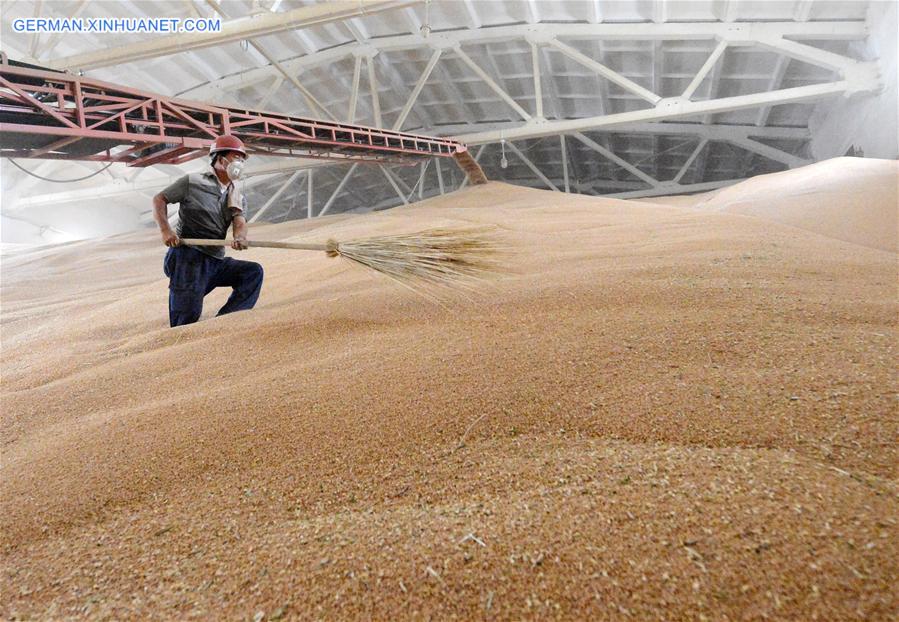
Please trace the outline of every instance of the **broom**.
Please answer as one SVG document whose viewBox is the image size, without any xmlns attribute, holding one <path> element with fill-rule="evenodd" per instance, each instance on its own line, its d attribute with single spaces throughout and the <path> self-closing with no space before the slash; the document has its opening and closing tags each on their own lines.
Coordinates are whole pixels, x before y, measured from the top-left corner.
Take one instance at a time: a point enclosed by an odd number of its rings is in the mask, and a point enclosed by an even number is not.
<svg viewBox="0 0 899 622">
<path fill-rule="evenodd" d="M 429 298 L 437 298 L 427 291 L 436 288 L 473 290 L 478 283 L 502 270 L 498 259 L 503 251 L 485 229 L 433 229 L 415 233 L 374 237 L 342 242 L 331 239 L 324 243 L 301 243 L 247 240 L 247 247 L 260 247 L 318 251 L 324 251 L 328 257 L 341 257 L 353 263 L 381 273 L 408 288 Z M 198 246 L 221 246 L 230 244 L 230 240 L 182 239 L 183 244 Z"/>
</svg>

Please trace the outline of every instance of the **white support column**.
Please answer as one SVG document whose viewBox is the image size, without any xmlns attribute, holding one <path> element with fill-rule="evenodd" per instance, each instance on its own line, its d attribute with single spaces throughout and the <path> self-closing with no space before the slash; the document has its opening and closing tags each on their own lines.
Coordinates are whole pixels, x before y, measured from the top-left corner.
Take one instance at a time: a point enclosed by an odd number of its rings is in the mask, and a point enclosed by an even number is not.
<svg viewBox="0 0 899 622">
<path fill-rule="evenodd" d="M 350 168 L 341 180 L 319 213 L 318 217 L 324 216 L 328 211 L 341 192 L 351 176 L 358 166 L 359 162 L 355 162 Z"/>
<path fill-rule="evenodd" d="M 720 41 L 697 74 L 682 94 L 681 97 L 685 99 L 691 99 L 693 94 L 698 87 L 716 64 L 728 46 L 728 41 Z"/>
<path fill-rule="evenodd" d="M 566 142 L 566 138 L 564 134 L 560 134 L 560 148 L 563 170 L 564 186 L 564 190 L 566 193 L 570 193 L 570 189 L 568 165 Z"/>
<path fill-rule="evenodd" d="M 370 92 L 372 103 L 374 122 L 375 127 L 382 128 L 383 126 L 378 90 L 378 86 L 374 69 L 374 57 L 370 55 L 367 59 L 367 65 L 369 85 Z"/>
<path fill-rule="evenodd" d="M 790 63 L 791 58 L 785 55 L 781 55 L 778 59 L 774 72 L 768 84 L 767 91 L 775 91 L 780 89 L 783 81 L 784 76 Z M 760 107 L 755 124 L 758 128 L 766 125 L 771 109 L 770 105 Z"/>
<path fill-rule="evenodd" d="M 395 123 L 392 128 L 395 131 L 400 130 L 408 115 L 419 96 L 425 84 L 430 76 L 442 53 L 441 49 L 435 50 L 427 64 Z"/>
<path fill-rule="evenodd" d="M 709 84 L 708 95 L 707 100 L 712 100 L 716 99 L 719 88 L 721 74 L 723 67 L 723 62 L 718 62 L 711 68 L 708 82 Z M 714 114 L 706 114 L 703 119 L 703 124 L 708 125 L 712 124 L 714 119 Z"/>
<path fill-rule="evenodd" d="M 673 183 L 679 184 L 683 176 L 692 164 L 696 158 L 709 141 L 704 138 L 699 141 L 697 146 L 673 179 Z"/>
<path fill-rule="evenodd" d="M 561 100 L 555 80 L 551 79 L 548 82 L 548 88 L 550 99 L 552 105 L 553 115 L 556 120 L 560 120 L 564 117 Z M 547 49 L 541 46 L 540 51 L 547 68 L 547 73 L 552 74 L 551 58 Z"/>
<path fill-rule="evenodd" d="M 507 141 L 506 145 L 524 164 L 530 168 L 532 172 L 554 191 L 559 192 L 558 187 L 553 184 L 516 146 L 512 143 Z"/>
<path fill-rule="evenodd" d="M 601 104 L 601 112 L 605 115 L 611 114 L 611 101 L 609 95 L 609 81 L 604 78 L 600 75 L 596 73 L 597 89 L 599 96 L 599 101 Z M 592 42 L 593 44 L 593 51 L 596 59 L 600 61 L 604 58 L 602 44 L 602 40 L 596 40 Z M 603 145 L 607 150 L 612 151 L 611 136 L 607 133 L 603 133 L 600 139 Z M 615 169 L 616 180 L 618 169 Z"/>
<path fill-rule="evenodd" d="M 603 13 L 601 4 L 601 0 L 593 0 L 591 9 L 590 14 L 590 24 L 601 24 L 603 21 Z"/>
<path fill-rule="evenodd" d="M 427 169 L 431 162 L 430 158 L 429 160 L 423 161 L 421 167 L 421 172 L 419 177 L 418 186 L 418 199 L 421 200 L 423 199 L 423 191 L 425 183 L 425 177 Z"/>
<path fill-rule="evenodd" d="M 620 166 L 632 174 L 654 187 L 660 186 L 660 182 L 645 173 L 638 168 L 627 162 L 589 138 L 579 132 L 576 132 L 572 135 L 587 146 Z"/>
<path fill-rule="evenodd" d="M 407 188 L 408 193 L 406 197 L 407 201 L 411 203 L 413 195 L 417 192 L 419 201 L 423 198 L 423 192 L 422 192 L 425 174 L 427 167 L 430 163 L 430 159 L 422 162 L 421 166 L 422 170 L 420 171 L 418 180 L 411 189 Z M 401 181 L 401 179 L 397 175 L 397 179 Z"/>
<path fill-rule="evenodd" d="M 256 222 L 287 189 L 296 179 L 301 174 L 302 170 L 297 170 L 287 179 L 269 199 L 259 210 L 259 211 L 250 218 L 249 222 L 252 223 Z"/>
<path fill-rule="evenodd" d="M 437 173 L 438 183 L 440 195 L 445 194 L 445 189 L 443 177 L 442 172 L 440 165 L 440 157 L 435 158 L 435 168 Z"/>
<path fill-rule="evenodd" d="M 541 73 L 539 57 L 539 50 L 536 43 L 531 42 L 532 67 L 533 75 L 535 98 L 535 116 L 542 119 L 544 117 L 543 108 L 543 97 L 541 85 Z"/>
<path fill-rule="evenodd" d="M 696 164 L 697 173 L 693 178 L 694 183 L 704 182 L 707 172 L 708 162 L 712 149 L 710 144 L 708 147 L 701 152 L 701 156 Z"/>
<path fill-rule="evenodd" d="M 787 70 L 792 59 L 789 56 L 781 54 L 778 58 L 773 74 L 768 84 L 767 91 L 774 91 L 780 89 Z M 759 108 L 755 123 L 755 127 L 760 128 L 766 126 L 772 107 L 773 106 L 767 105 Z M 750 165 L 756 153 L 749 150 L 746 155 L 740 162 L 739 169 L 744 176 L 748 176 L 751 171 Z"/>
<path fill-rule="evenodd" d="M 481 68 L 462 50 L 461 46 L 457 46 L 454 51 L 463 61 L 467 65 L 502 99 L 520 115 L 525 120 L 530 120 L 532 117 Z"/>
<path fill-rule="evenodd" d="M 313 216 L 314 190 L 313 179 L 313 169 L 309 169 L 307 175 L 307 218 L 312 218 Z"/>
<path fill-rule="evenodd" d="M 654 105 L 658 103 L 662 98 L 632 81 L 624 76 L 590 58 L 573 48 L 553 38 L 548 41 L 550 45 L 573 60 L 602 76 L 617 84 L 623 88 Z"/>
<path fill-rule="evenodd" d="M 355 55 L 354 60 L 354 69 L 351 94 L 349 102 L 347 118 L 347 123 L 354 123 L 356 118 L 356 110 L 360 81 L 362 57 L 359 55 Z"/>
<path fill-rule="evenodd" d="M 654 93 L 661 93 L 661 63 L 660 59 L 662 55 L 661 47 L 663 42 L 655 39 L 652 43 L 651 63 L 652 61 L 651 82 L 651 88 Z M 658 134 L 652 134 L 653 168 L 652 178 L 659 179 L 660 147 L 659 149 L 660 138 Z M 654 20 L 660 23 L 666 21 L 667 17 L 667 9 L 664 8 L 664 0 L 656 0 L 654 12 Z"/>
<path fill-rule="evenodd" d="M 652 21 L 655 23 L 665 23 L 668 18 L 667 4 L 668 0 L 654 0 L 653 7 Z"/>
<path fill-rule="evenodd" d="M 408 205 L 409 202 L 406 197 L 400 189 L 392 175 L 387 168 L 383 164 L 379 164 L 380 169 L 391 185 L 399 198 L 400 198 L 404 205 Z"/>
</svg>

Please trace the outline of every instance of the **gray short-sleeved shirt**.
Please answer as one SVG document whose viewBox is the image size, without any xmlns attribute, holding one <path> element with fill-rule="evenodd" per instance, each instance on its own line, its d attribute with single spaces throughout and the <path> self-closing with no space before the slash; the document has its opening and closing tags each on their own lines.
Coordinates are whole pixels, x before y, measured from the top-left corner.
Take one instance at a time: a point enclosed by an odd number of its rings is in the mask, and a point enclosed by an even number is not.
<svg viewBox="0 0 899 622">
<path fill-rule="evenodd" d="M 227 193 L 221 186 L 214 173 L 207 172 L 183 176 L 162 191 L 168 203 L 179 203 L 179 220 L 176 232 L 180 238 L 224 239 L 227 235 L 227 231 L 238 211 L 227 206 Z M 225 250 L 223 246 L 191 246 L 210 256 L 220 259 L 225 258 Z M 241 197 L 242 211 L 240 215 L 247 217 L 246 197 Z"/>
</svg>

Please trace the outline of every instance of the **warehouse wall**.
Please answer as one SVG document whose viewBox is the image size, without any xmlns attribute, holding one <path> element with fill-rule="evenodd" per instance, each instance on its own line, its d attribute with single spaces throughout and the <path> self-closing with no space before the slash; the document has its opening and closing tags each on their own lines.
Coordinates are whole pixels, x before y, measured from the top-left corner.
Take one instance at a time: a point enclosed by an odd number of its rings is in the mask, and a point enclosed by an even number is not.
<svg viewBox="0 0 899 622">
<path fill-rule="evenodd" d="M 43 228 L 37 225 L 20 219 L 7 217 L 6 215 L 0 215 L 0 242 L 16 244 L 49 244 L 68 241 L 70 237 L 59 233 L 51 229 Z"/>
<path fill-rule="evenodd" d="M 897 1 L 873 1 L 869 6 L 867 19 L 871 36 L 863 43 L 859 43 L 858 51 L 861 58 L 878 62 L 884 89 L 877 95 L 864 94 L 856 95 L 848 99 L 841 97 L 819 105 L 809 123 L 812 138 L 811 147 L 814 158 L 820 160 L 845 155 L 850 148 L 861 149 L 865 157 L 892 159 L 899 157 L 899 126 L 897 122 L 899 94 L 897 90 L 897 46 L 896 35 L 899 22 L 897 15 Z"/>
<path fill-rule="evenodd" d="M 7 243 L 45 244 L 92 237 L 100 237 L 132 231 L 141 227 L 139 213 L 135 206 L 124 201 L 115 202 L 106 201 L 98 205 L 78 206 L 71 204 L 62 204 L 58 206 L 44 206 L 39 208 L 4 214 L 0 222 L 0 242 Z M 54 229 L 43 229 L 33 223 L 52 223 Z M 145 199 L 146 209 L 150 209 L 150 199 Z"/>
</svg>

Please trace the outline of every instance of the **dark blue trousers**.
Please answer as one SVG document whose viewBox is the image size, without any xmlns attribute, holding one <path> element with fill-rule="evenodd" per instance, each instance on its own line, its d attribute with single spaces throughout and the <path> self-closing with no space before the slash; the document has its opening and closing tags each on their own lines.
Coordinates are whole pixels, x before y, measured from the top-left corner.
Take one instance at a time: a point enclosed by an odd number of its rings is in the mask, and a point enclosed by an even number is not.
<svg viewBox="0 0 899 622">
<path fill-rule="evenodd" d="M 199 320 L 202 313 L 203 297 L 217 287 L 232 287 L 233 292 L 223 307 L 218 311 L 217 316 L 237 311 L 252 309 L 258 300 L 263 280 L 263 267 L 257 263 L 230 258 L 216 259 L 192 248 L 179 246 L 168 250 L 164 262 L 164 272 L 170 279 L 169 313 L 171 327 L 193 323 Z"/>
</svg>

